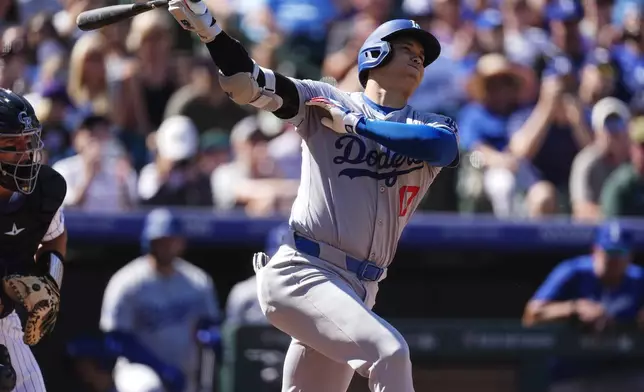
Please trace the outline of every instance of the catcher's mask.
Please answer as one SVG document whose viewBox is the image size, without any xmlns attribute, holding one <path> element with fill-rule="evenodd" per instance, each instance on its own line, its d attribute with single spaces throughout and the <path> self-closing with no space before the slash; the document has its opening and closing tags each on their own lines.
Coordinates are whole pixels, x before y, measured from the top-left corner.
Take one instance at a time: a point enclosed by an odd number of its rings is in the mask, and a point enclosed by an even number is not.
<svg viewBox="0 0 644 392">
<path fill-rule="evenodd" d="M 18 119 L 24 128 L 20 132 L 12 131 L 0 130 L 0 184 L 3 188 L 27 194 L 32 193 L 35 188 L 38 176 L 42 163 L 42 150 L 44 146 L 41 136 L 41 126 L 37 119 L 23 111 L 18 114 Z"/>
<path fill-rule="evenodd" d="M 41 125 L 32 106 L 27 99 L 7 89 L 0 88 L 0 187 L 16 192 L 27 194 L 34 192 L 43 157 L 42 153 L 43 143 L 41 136 Z"/>
</svg>

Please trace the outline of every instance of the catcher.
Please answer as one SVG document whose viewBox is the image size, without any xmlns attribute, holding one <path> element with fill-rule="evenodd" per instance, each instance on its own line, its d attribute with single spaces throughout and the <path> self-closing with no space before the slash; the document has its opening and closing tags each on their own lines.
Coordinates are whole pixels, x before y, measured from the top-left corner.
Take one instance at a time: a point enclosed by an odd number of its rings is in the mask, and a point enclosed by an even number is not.
<svg viewBox="0 0 644 392">
<path fill-rule="evenodd" d="M 38 392 L 46 390 L 42 374 L 29 346 L 37 344 L 43 336 L 53 330 L 59 309 L 60 291 L 67 238 L 61 206 L 66 194 L 66 183 L 62 176 L 48 166 L 42 164 L 42 153 L 41 126 L 30 103 L 23 97 L 9 90 L 0 88 L 0 215 L 0 261 L 4 271 L 0 281 L 2 287 L 0 291 L 0 391 Z M 23 310 L 25 317 L 24 329 L 15 308 Z"/>
</svg>

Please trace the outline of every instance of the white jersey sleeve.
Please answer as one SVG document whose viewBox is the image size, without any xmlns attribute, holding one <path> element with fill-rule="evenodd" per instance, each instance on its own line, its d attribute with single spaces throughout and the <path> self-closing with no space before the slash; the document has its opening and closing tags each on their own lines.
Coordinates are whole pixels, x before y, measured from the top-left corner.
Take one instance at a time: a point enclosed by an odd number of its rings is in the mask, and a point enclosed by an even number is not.
<svg viewBox="0 0 644 392">
<path fill-rule="evenodd" d="M 100 320 L 100 329 L 105 332 L 116 331 L 114 330 L 125 331 L 132 331 L 134 327 L 134 307 L 136 304 L 133 297 L 131 288 L 128 282 L 127 276 L 123 276 L 119 270 L 110 280 L 106 288 L 103 299 Z"/>
<path fill-rule="evenodd" d="M 50 241 L 60 236 L 65 230 L 65 222 L 63 210 L 62 205 L 57 211 L 54 216 L 41 242 L 45 242 Z"/>
</svg>

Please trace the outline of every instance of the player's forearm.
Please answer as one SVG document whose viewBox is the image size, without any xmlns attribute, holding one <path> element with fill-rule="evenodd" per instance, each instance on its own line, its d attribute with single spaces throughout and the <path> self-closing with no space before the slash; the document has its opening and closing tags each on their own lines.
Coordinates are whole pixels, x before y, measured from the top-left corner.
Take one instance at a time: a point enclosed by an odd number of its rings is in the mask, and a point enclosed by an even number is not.
<svg viewBox="0 0 644 392">
<path fill-rule="evenodd" d="M 574 316 L 576 313 L 575 301 L 559 301 L 543 304 L 530 304 L 526 310 L 523 317 L 523 324 L 527 326 L 531 326 L 543 323 L 560 321 L 568 319 Z"/>
<path fill-rule="evenodd" d="M 356 133 L 371 139 L 392 150 L 411 158 L 422 160 L 437 166 L 446 166 L 453 162 L 458 153 L 458 142 L 455 134 L 450 130 L 423 124 L 411 124 L 365 119 L 357 123 Z"/>
<path fill-rule="evenodd" d="M 206 44 L 208 50 L 213 61 L 224 75 L 230 76 L 240 73 L 248 73 L 253 74 L 256 66 L 254 62 L 242 44 L 223 31 L 218 34 L 214 40 Z M 275 94 L 282 98 L 283 102 L 281 107 L 273 112 L 278 118 L 290 118 L 296 115 L 299 109 L 300 101 L 298 92 L 294 83 L 286 77 L 278 73 L 274 73 L 275 77 Z M 264 71 L 260 69 L 257 78 L 257 82 L 260 87 L 264 87 L 266 83 Z"/>
</svg>

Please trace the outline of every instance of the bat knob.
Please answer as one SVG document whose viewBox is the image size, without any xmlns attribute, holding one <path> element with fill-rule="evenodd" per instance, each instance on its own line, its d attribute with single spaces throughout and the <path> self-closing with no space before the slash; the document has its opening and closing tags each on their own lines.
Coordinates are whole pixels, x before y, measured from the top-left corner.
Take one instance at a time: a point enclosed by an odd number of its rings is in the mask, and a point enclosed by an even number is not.
<svg viewBox="0 0 644 392">
<path fill-rule="evenodd" d="M 187 4 L 191 11 L 197 15 L 201 15 L 205 14 L 208 10 L 208 9 L 205 3 L 201 0 L 190 0 L 185 4 Z"/>
</svg>

